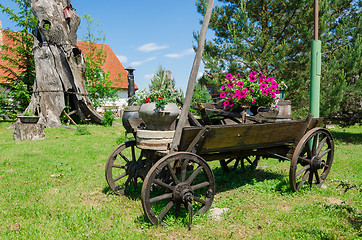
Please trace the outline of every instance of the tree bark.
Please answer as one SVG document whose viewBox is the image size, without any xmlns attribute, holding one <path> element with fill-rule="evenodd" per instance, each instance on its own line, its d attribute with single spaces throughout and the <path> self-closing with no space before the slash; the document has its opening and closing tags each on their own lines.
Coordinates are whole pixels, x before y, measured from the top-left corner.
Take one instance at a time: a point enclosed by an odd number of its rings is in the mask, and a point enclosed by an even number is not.
<svg viewBox="0 0 362 240">
<path fill-rule="evenodd" d="M 33 52 L 35 63 L 36 77 L 33 89 L 34 91 L 28 109 L 34 113 L 40 115 L 40 122 L 44 123 L 47 127 L 56 127 L 61 126 L 60 115 L 67 105 L 72 109 L 76 110 L 80 120 L 100 124 L 101 122 L 101 117 L 95 110 L 91 104 L 86 88 L 84 75 L 85 71 L 85 63 L 83 54 L 77 46 L 77 32 L 80 22 L 80 18 L 71 6 L 70 0 L 30 0 L 31 8 L 38 21 L 38 25 L 34 35 L 34 45 Z"/>
</svg>

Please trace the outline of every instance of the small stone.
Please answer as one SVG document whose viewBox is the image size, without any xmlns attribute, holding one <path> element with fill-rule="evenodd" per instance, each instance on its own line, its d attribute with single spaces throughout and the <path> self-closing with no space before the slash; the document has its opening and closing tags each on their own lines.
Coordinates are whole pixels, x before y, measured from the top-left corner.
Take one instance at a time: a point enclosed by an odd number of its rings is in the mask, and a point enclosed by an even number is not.
<svg viewBox="0 0 362 240">
<path fill-rule="evenodd" d="M 219 221 L 223 218 L 222 217 L 221 215 L 227 213 L 229 210 L 229 208 L 214 208 L 209 211 L 209 216 L 211 216 L 213 220 L 218 221 Z"/>
<path fill-rule="evenodd" d="M 321 185 L 320 189 L 321 188 L 322 189 L 328 189 L 328 188 L 325 184 Z"/>
</svg>

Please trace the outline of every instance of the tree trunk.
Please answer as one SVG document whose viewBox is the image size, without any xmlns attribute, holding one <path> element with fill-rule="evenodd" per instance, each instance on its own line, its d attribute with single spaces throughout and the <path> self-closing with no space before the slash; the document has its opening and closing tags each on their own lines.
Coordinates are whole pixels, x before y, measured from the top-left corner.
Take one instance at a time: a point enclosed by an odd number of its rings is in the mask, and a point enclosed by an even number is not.
<svg viewBox="0 0 362 240">
<path fill-rule="evenodd" d="M 86 88 L 84 75 L 85 69 L 85 63 L 83 54 L 77 46 L 77 30 L 80 23 L 80 18 L 71 6 L 70 0 L 30 0 L 31 8 L 38 21 L 38 25 L 34 35 L 34 44 L 33 53 L 35 61 L 36 78 L 33 89 L 33 94 L 28 109 L 41 117 L 39 121 L 43 123 L 48 127 L 56 127 L 61 125 L 60 116 L 66 105 L 77 111 L 78 118 L 83 121 L 89 121 L 93 123 L 101 124 L 101 117 L 92 106 Z"/>
</svg>

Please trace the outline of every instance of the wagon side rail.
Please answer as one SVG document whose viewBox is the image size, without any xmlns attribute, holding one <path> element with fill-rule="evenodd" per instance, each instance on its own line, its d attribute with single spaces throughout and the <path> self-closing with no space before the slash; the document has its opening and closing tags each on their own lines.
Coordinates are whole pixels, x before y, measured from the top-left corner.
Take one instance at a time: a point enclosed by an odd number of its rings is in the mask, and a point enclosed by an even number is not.
<svg viewBox="0 0 362 240">
<path fill-rule="evenodd" d="M 218 125 L 212 125 L 201 127 L 184 127 L 179 149 L 181 150 L 203 155 L 247 150 L 254 149 L 275 147 L 282 146 L 287 146 L 291 148 L 286 157 L 291 157 L 289 152 L 292 154 L 296 146 L 305 133 L 310 129 L 320 125 L 323 119 L 313 119 L 313 115 L 309 115 L 306 120 L 297 120 L 273 123 L 257 124 L 252 124 Z"/>
</svg>

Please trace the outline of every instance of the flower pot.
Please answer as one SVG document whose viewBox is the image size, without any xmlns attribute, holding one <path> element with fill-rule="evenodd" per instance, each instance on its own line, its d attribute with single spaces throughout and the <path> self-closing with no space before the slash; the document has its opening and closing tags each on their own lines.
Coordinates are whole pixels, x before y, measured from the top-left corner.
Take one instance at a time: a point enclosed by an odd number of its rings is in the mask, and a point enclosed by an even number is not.
<svg viewBox="0 0 362 240">
<path fill-rule="evenodd" d="M 19 120 L 20 118 L 21 123 L 34 124 L 36 124 L 38 121 L 40 117 L 38 116 L 18 116 Z"/>
<path fill-rule="evenodd" d="M 179 113 L 179 109 L 176 103 L 170 103 L 166 104 L 164 108 L 156 108 L 156 104 L 153 102 L 149 103 L 145 103 L 141 105 L 138 111 L 139 115 L 146 124 L 148 130 L 159 130 L 166 131 L 170 130 L 170 128 L 172 124 L 176 119 Z"/>
<path fill-rule="evenodd" d="M 139 113 L 138 115 L 139 106 L 131 106 L 126 109 L 125 109 L 123 114 L 122 117 L 122 123 L 127 133 L 132 133 L 133 131 L 131 126 L 128 121 L 128 119 L 133 119 L 140 118 Z"/>
</svg>

